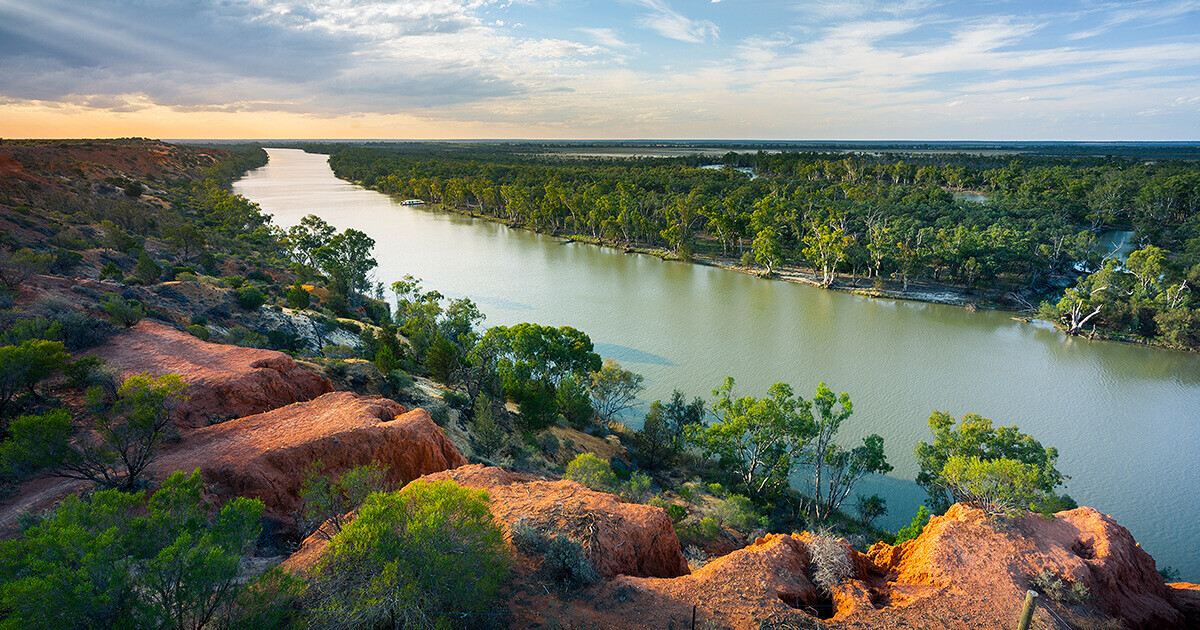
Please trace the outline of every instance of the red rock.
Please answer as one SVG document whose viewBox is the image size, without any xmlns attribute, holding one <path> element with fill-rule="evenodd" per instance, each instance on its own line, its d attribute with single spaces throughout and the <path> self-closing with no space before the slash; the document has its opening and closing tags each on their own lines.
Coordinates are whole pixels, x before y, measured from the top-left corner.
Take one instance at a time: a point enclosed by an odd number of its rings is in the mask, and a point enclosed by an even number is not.
<svg viewBox="0 0 1200 630">
<path fill-rule="evenodd" d="M 218 496 L 248 496 L 263 499 L 269 514 L 288 521 L 299 507 L 298 493 L 306 470 L 318 459 L 333 474 L 376 461 L 389 467 L 389 481 L 398 487 L 422 475 L 464 465 L 466 461 L 422 408 L 411 411 L 391 400 L 375 396 L 366 397 L 347 392 L 331 392 L 308 402 L 295 403 L 266 413 L 249 416 L 189 432 L 183 442 L 153 462 L 149 471 L 160 477 L 176 470 L 191 471 L 197 469 Z"/>
<path fill-rule="evenodd" d="M 179 374 L 189 386 L 189 400 L 176 411 L 176 421 L 186 427 L 204 427 L 213 421 L 246 416 L 271 410 L 296 402 L 310 400 L 332 390 L 332 383 L 323 376 L 298 367 L 292 358 L 280 352 L 209 343 L 156 321 L 144 319 L 135 326 L 116 335 L 105 345 L 91 352 L 118 369 L 123 376 L 145 373 L 155 377 L 170 373 Z"/>
<path fill-rule="evenodd" d="M 1155 569 L 1154 560 L 1138 545 L 1129 532 L 1110 517 L 1087 507 L 1058 513 L 1049 521 L 1037 515 L 1027 515 L 998 526 L 982 512 L 958 503 L 944 515 L 932 518 L 919 538 L 896 547 L 877 544 L 867 553 L 879 572 L 887 575 L 886 583 L 876 585 L 880 592 L 911 586 L 928 586 L 924 596 L 959 598 L 972 602 L 989 601 L 991 607 L 1001 611 L 1017 610 L 1033 577 L 1048 570 L 1065 580 L 1086 585 L 1093 597 L 1090 603 L 1104 613 L 1122 620 L 1130 630 L 1181 627 L 1183 616 L 1172 604 L 1172 596 Z"/>
<path fill-rule="evenodd" d="M 545 532 L 563 533 L 580 542 L 588 549 L 597 573 L 606 579 L 621 574 L 638 576 L 673 577 L 686 574 L 688 569 L 670 519 L 661 508 L 624 502 L 612 494 L 594 491 L 569 480 L 550 481 L 508 472 L 500 468 L 471 465 L 426 476 L 426 481 L 451 480 L 465 487 L 487 490 L 491 495 L 490 506 L 495 518 L 507 532 L 518 519 L 525 518 L 530 526 Z"/>
<path fill-rule="evenodd" d="M 1192 628 L 1200 628 L 1200 584 L 1178 582 L 1167 584 L 1175 607 L 1185 617 L 1185 627 Z"/>
</svg>

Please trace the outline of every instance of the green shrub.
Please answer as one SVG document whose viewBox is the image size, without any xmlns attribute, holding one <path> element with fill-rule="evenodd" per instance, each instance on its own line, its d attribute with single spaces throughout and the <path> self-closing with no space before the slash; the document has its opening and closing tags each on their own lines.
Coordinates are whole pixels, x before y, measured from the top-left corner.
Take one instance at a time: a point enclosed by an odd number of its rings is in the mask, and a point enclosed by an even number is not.
<svg viewBox="0 0 1200 630">
<path fill-rule="evenodd" d="M 752 530 L 760 525 L 761 520 L 753 505 L 748 498 L 740 495 L 730 494 L 727 498 L 718 502 L 714 510 L 714 515 L 721 523 L 743 531 Z"/>
<path fill-rule="evenodd" d="M 1041 572 L 1031 580 L 1032 585 L 1046 595 L 1057 602 L 1071 604 L 1081 603 L 1091 599 L 1090 589 L 1082 583 L 1066 580 L 1052 571 L 1048 570 Z"/>
<path fill-rule="evenodd" d="M 210 332 L 207 327 L 200 325 L 191 325 L 186 327 L 186 332 L 201 340 L 206 341 L 210 338 Z"/>
<path fill-rule="evenodd" d="M 556 435 L 549 431 L 545 431 L 537 435 L 536 442 L 541 451 L 547 454 L 552 455 L 558 451 L 561 446 L 561 442 Z"/>
<path fill-rule="evenodd" d="M 574 481 L 593 490 L 607 491 L 615 485 L 617 480 L 609 462 L 598 457 L 592 453 L 588 452 L 579 455 L 569 463 L 562 478 Z"/>
<path fill-rule="evenodd" d="M 913 540 L 919 537 L 930 518 L 930 513 L 926 507 L 922 505 L 911 523 L 897 532 L 895 544 L 898 545 L 909 540 Z"/>
<path fill-rule="evenodd" d="M 707 484 L 706 488 L 707 492 L 713 496 L 720 498 L 725 496 L 726 491 L 720 483 L 714 483 Z"/>
<path fill-rule="evenodd" d="M 354 619 L 356 627 L 422 627 L 435 622 L 443 627 L 462 624 L 464 615 L 489 611 L 507 575 L 509 561 L 502 531 L 493 520 L 486 491 L 464 489 L 450 481 L 432 482 L 414 481 L 398 493 L 377 493 L 367 496 L 356 518 L 332 539 L 327 550 L 315 568 L 309 592 L 311 626 L 318 627 L 344 627 Z"/>
<path fill-rule="evenodd" d="M 675 504 L 671 504 L 665 509 L 668 515 L 674 524 L 678 524 L 686 518 L 688 514 L 687 509 L 683 506 Z"/>
<path fill-rule="evenodd" d="M 243 278 L 236 276 L 228 276 L 221 278 L 225 285 L 232 289 L 238 289 L 243 285 L 245 281 Z"/>
<path fill-rule="evenodd" d="M 358 353 L 352 348 L 345 345 L 326 345 L 322 350 L 322 354 L 329 359 L 350 359 L 355 357 Z"/>
<path fill-rule="evenodd" d="M 482 393 L 477 396 L 474 406 L 474 414 L 472 435 L 478 452 L 486 457 L 493 457 L 504 444 L 507 436 L 503 429 L 497 421 L 492 406 L 492 400 Z"/>
<path fill-rule="evenodd" d="M 274 279 L 269 275 L 260 270 L 254 270 L 246 275 L 246 279 L 261 282 L 266 284 L 270 284 L 274 282 Z"/>
<path fill-rule="evenodd" d="M 639 472 L 631 475 L 626 485 L 626 489 L 630 497 L 636 501 L 640 501 L 651 492 L 653 482 L 650 476 Z"/>
<path fill-rule="evenodd" d="M 107 262 L 102 268 L 99 274 L 99 280 L 115 280 L 120 281 L 123 277 L 123 271 L 113 262 Z"/>
<path fill-rule="evenodd" d="M 302 536 L 307 536 L 318 530 L 323 523 L 330 522 L 330 527 L 322 531 L 326 538 L 330 538 L 342 529 L 346 522 L 346 515 L 361 505 L 371 493 L 392 490 L 387 479 L 388 466 L 375 462 L 353 468 L 336 477 L 326 473 L 322 460 L 315 460 L 306 471 L 299 493 L 302 504 L 297 520 L 297 527 Z"/>
<path fill-rule="evenodd" d="M 174 278 L 176 281 L 185 282 L 194 282 L 198 280 L 198 276 L 196 274 L 189 272 L 181 272 L 176 274 Z"/>
<path fill-rule="evenodd" d="M 311 302 L 311 294 L 300 285 L 296 284 L 290 287 L 285 295 L 288 306 L 297 310 L 303 310 L 308 308 Z"/>
<path fill-rule="evenodd" d="M 108 294 L 105 301 L 100 308 L 107 314 L 113 322 L 127 328 L 134 326 L 146 315 L 140 302 L 136 300 L 127 300 L 115 294 Z"/>
<path fill-rule="evenodd" d="M 235 291 L 235 300 L 242 309 L 249 311 L 254 311 L 261 307 L 266 301 L 266 297 L 256 286 L 245 286 Z"/>
<path fill-rule="evenodd" d="M 444 390 L 441 395 L 441 398 L 445 404 L 456 409 L 465 407 L 469 401 L 466 395 L 457 392 L 453 390 Z"/>
<path fill-rule="evenodd" d="M 140 255 L 133 274 L 145 284 L 153 284 L 158 281 L 162 273 L 162 267 L 156 262 L 143 250 Z"/>
<path fill-rule="evenodd" d="M 430 410 L 430 418 L 440 427 L 445 427 L 449 420 L 449 412 L 446 406 L 438 406 Z"/>
</svg>

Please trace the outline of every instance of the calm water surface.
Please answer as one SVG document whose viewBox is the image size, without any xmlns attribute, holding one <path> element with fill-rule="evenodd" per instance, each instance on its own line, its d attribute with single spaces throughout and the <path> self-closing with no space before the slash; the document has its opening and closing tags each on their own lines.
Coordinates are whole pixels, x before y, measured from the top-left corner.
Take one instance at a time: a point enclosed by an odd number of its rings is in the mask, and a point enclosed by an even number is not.
<svg viewBox="0 0 1200 630">
<path fill-rule="evenodd" d="M 893 476 L 874 479 L 865 490 L 886 496 L 890 514 L 880 522 L 894 530 L 911 519 L 924 495 L 911 481 L 917 472 L 912 450 L 918 440 L 928 439 L 927 417 L 934 408 L 959 416 L 974 411 L 1004 425 L 1014 424 L 1060 451 L 1059 469 L 1072 477 L 1065 489 L 1079 502 L 1115 516 L 1163 566 L 1179 568 L 1186 580 L 1200 578 L 1200 355 L 1066 337 L 1054 330 L 1013 321 L 1009 313 L 859 297 L 581 244 L 560 245 L 560 240 L 454 214 L 402 206 L 386 196 L 334 178 L 324 156 L 272 148 L 270 163 L 235 183 L 235 190 L 261 205 L 283 228 L 315 213 L 340 229 L 358 228 L 376 239 L 377 279 L 387 284 L 409 273 L 450 297 L 470 296 L 487 316 L 485 326 L 526 321 L 573 326 L 589 333 L 600 353 L 647 377 L 646 399 L 667 398 L 674 387 L 705 398 L 728 375 L 736 377 L 740 392 L 760 396 L 771 383 L 785 380 L 810 399 L 819 380 L 850 394 L 856 411 L 839 435 L 845 445 L 875 431 L 884 436 Z"/>
</svg>

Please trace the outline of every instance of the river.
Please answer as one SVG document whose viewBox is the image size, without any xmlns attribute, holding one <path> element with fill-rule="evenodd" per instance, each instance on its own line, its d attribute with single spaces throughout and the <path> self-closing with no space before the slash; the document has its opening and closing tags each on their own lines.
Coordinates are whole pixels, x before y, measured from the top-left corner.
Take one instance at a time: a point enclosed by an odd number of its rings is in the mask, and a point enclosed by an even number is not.
<svg viewBox="0 0 1200 630">
<path fill-rule="evenodd" d="M 386 196 L 335 178 L 322 155 L 270 148 L 270 162 L 234 184 L 235 191 L 256 202 L 282 227 L 294 226 L 305 214 L 317 214 L 339 229 L 355 227 L 376 239 L 377 279 L 388 284 L 408 273 L 423 279 L 425 288 L 476 301 L 492 326 L 527 321 L 579 328 L 590 335 L 600 353 L 647 377 L 644 399 L 668 398 L 673 388 L 708 398 L 727 374 L 736 378 L 739 393 L 761 396 L 772 382 L 785 381 L 809 399 L 820 381 L 851 395 L 855 414 L 843 425 L 839 442 L 849 444 L 872 432 L 881 434 L 894 472 L 862 488 L 886 497 L 889 514 L 878 522 L 894 531 L 911 519 L 924 495 L 912 481 L 918 468 L 911 451 L 918 440 L 929 439 L 927 419 L 935 408 L 955 415 L 978 412 L 1000 425 L 1013 425 L 1060 450 L 1059 469 L 1071 477 L 1064 490 L 1079 502 L 1115 516 L 1163 566 L 1176 567 L 1185 579 L 1200 580 L 1200 355 L 1068 337 L 1050 328 L 1013 321 L 1011 313 L 863 297 L 755 277 L 711 267 L 675 262 L 557 239 L 451 213 L 402 205 Z"/>
</svg>

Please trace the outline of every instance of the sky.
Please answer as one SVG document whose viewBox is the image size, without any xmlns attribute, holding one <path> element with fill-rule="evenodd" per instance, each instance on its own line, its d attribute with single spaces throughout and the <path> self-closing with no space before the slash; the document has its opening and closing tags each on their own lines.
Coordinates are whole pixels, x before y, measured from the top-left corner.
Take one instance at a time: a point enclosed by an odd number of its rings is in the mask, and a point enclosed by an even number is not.
<svg viewBox="0 0 1200 630">
<path fill-rule="evenodd" d="M 1051 1 L 815 0 L 0 0 L 0 137 L 320 138 L 398 138 L 1200 141 L 1200 0 Z"/>
</svg>

